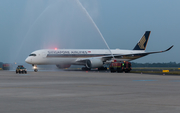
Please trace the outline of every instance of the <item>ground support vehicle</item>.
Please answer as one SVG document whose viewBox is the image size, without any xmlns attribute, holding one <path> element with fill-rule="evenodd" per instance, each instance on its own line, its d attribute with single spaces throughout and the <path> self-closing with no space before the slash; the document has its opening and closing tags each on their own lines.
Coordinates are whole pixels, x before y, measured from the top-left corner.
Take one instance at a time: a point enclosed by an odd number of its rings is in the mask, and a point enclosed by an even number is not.
<svg viewBox="0 0 180 113">
<path fill-rule="evenodd" d="M 123 65 L 123 71 L 126 72 L 130 72 L 132 70 L 131 65 L 131 63 L 129 62 L 124 62 Z"/>
<path fill-rule="evenodd" d="M 126 73 L 131 71 L 131 63 L 129 62 L 124 62 L 126 61 L 122 62 L 111 62 L 109 69 L 112 73 L 116 72 L 120 73 L 121 72 L 126 72 Z"/>
<path fill-rule="evenodd" d="M 2 69 L 5 70 L 10 70 L 10 64 L 6 64 L 8 63 L 4 64 L 3 65 Z"/>
<path fill-rule="evenodd" d="M 25 66 L 19 65 L 16 69 L 16 74 L 19 73 L 19 74 L 23 73 L 21 74 L 25 73 L 26 74 L 27 73 L 27 69 L 25 68 L 23 67 Z"/>
</svg>

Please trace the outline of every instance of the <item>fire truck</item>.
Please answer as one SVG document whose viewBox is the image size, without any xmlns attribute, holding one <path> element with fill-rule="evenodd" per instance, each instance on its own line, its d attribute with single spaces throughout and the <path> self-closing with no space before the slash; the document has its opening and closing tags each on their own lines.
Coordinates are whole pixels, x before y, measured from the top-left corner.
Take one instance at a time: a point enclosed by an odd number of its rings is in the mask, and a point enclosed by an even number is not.
<svg viewBox="0 0 180 113">
<path fill-rule="evenodd" d="M 109 69 L 111 72 L 111 73 L 118 72 L 118 73 L 123 72 L 127 73 L 131 71 L 132 67 L 131 69 L 131 63 L 127 61 L 123 61 L 125 62 L 111 62 Z"/>
</svg>

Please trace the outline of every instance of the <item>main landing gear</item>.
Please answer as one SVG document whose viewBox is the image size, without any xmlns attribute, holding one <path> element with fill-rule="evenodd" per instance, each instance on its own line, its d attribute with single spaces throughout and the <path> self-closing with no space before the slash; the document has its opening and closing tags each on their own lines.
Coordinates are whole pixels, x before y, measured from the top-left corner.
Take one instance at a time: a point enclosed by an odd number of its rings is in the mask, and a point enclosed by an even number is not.
<svg viewBox="0 0 180 113">
<path fill-rule="evenodd" d="M 107 67 L 102 67 L 98 68 L 98 71 L 106 71 L 107 69 Z"/>
<path fill-rule="evenodd" d="M 98 71 L 103 71 L 107 70 L 107 67 L 102 67 L 98 68 Z M 85 71 L 90 71 L 91 69 L 92 68 L 82 67 L 82 70 Z"/>
<path fill-rule="evenodd" d="M 82 67 L 82 70 L 85 71 L 90 71 L 91 69 L 92 68 Z"/>
<path fill-rule="evenodd" d="M 33 66 L 34 72 L 38 72 L 38 70 L 37 65 L 33 65 L 35 64 L 31 65 Z"/>
</svg>

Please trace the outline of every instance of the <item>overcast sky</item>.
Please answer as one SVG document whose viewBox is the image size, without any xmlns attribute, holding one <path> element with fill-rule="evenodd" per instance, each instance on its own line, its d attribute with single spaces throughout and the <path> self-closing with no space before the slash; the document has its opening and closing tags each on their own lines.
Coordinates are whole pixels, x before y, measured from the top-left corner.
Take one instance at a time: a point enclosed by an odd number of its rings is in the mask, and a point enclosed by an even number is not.
<svg viewBox="0 0 180 113">
<path fill-rule="evenodd" d="M 107 49 L 97 30 L 81 6 L 77 4 L 77 0 L 0 0 L 0 62 L 24 62 L 25 58 L 32 52 L 39 49 L 55 48 L 56 47 L 60 49 Z M 171 50 L 165 53 L 155 54 L 144 57 L 134 61 L 135 62 L 171 62 L 169 61 L 180 63 L 180 39 L 179 35 L 180 29 L 180 0 L 79 0 L 86 9 L 100 30 L 111 49 L 133 49 L 136 44 L 142 36 L 146 30 L 152 31 L 146 50 L 147 51 L 156 51 L 168 49 L 171 45 L 175 45 Z"/>
</svg>

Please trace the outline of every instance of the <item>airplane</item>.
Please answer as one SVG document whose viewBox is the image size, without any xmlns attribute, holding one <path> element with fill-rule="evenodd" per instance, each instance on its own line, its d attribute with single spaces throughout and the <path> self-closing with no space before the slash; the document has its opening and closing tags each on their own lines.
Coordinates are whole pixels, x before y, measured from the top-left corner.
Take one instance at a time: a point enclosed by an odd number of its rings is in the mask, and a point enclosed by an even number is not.
<svg viewBox="0 0 180 113">
<path fill-rule="evenodd" d="M 149 52 L 145 52 L 146 47 L 148 42 L 151 31 L 146 31 L 140 40 L 136 45 L 133 50 L 129 50 L 113 49 L 110 50 L 106 49 L 45 49 L 37 50 L 33 52 L 26 58 L 25 62 L 31 64 L 32 64 L 33 67 L 35 72 L 38 72 L 37 65 L 56 65 L 59 69 L 68 68 L 72 65 L 82 65 L 86 66 L 81 69 L 83 70 L 91 70 L 91 68 L 98 68 L 98 70 L 104 70 L 108 69 L 103 66 L 114 61 L 121 62 L 134 60 L 145 56 L 150 54 L 159 53 L 165 52 L 170 50 L 173 46 L 173 45 L 169 48 L 168 49 L 163 51 Z"/>
</svg>

